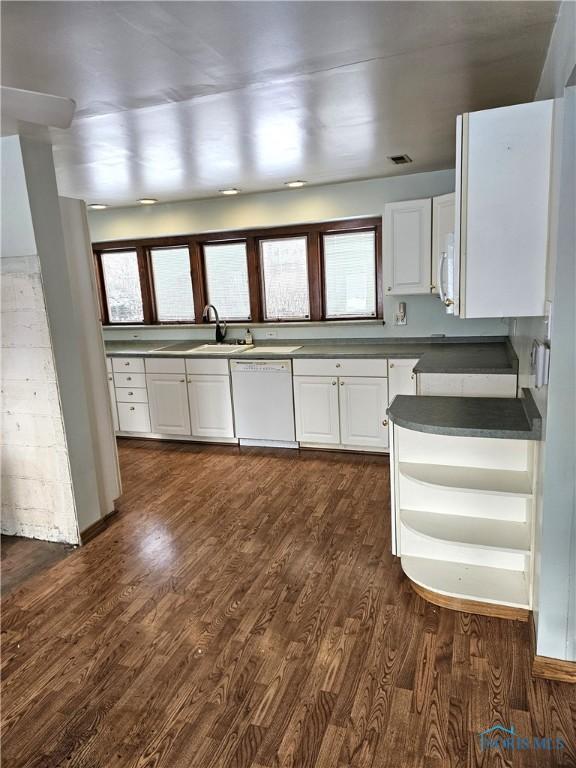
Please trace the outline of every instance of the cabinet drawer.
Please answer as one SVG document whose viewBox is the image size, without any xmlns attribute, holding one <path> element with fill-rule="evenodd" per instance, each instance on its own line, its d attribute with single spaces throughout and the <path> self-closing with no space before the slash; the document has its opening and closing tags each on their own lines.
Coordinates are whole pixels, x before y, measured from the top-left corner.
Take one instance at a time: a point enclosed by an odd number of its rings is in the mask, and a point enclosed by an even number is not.
<svg viewBox="0 0 576 768">
<path fill-rule="evenodd" d="M 116 396 L 117 402 L 126 402 L 148 403 L 147 388 L 120 388 L 116 387 Z"/>
<path fill-rule="evenodd" d="M 112 359 L 113 372 L 125 372 L 130 371 L 144 373 L 144 362 L 143 358 L 133 357 L 116 357 Z"/>
<path fill-rule="evenodd" d="M 184 358 L 146 358 L 145 363 L 147 373 L 159 373 L 164 374 L 181 373 L 185 373 L 185 363 Z"/>
<path fill-rule="evenodd" d="M 120 431 L 125 432 L 150 432 L 150 423 L 149 412 L 147 403 L 134 403 L 134 404 L 119 402 L 117 406 L 118 408 L 119 423 Z"/>
<path fill-rule="evenodd" d="M 386 359 L 340 358 L 342 359 L 293 359 L 293 375 L 328 376 L 341 376 L 388 377 L 388 364 Z"/>
<path fill-rule="evenodd" d="M 220 374 L 225 375 L 229 375 L 229 365 L 228 360 L 218 359 L 186 359 L 186 371 L 191 374 L 205 374 L 216 375 Z"/>
<path fill-rule="evenodd" d="M 116 372 L 114 375 L 114 382 L 116 387 L 145 388 L 146 386 L 145 373 L 132 373 L 134 372 L 127 373 L 121 372 L 123 373 Z"/>
</svg>

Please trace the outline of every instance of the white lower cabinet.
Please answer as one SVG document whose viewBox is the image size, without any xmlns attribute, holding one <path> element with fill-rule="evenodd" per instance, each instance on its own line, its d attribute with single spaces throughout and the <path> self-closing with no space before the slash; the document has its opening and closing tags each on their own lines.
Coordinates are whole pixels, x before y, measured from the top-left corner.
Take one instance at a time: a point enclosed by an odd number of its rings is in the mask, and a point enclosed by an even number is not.
<svg viewBox="0 0 576 768">
<path fill-rule="evenodd" d="M 146 376 L 150 414 L 151 433 L 161 434 L 190 435 L 190 418 L 188 402 L 188 395 L 185 375 L 178 373 L 147 373 Z"/>
<path fill-rule="evenodd" d="M 380 450 L 388 447 L 388 436 L 386 410 L 388 401 L 387 379 L 379 377 L 294 376 L 294 390 L 296 437 L 303 445 L 321 445 Z"/>
<path fill-rule="evenodd" d="M 417 391 L 417 384 L 416 375 L 413 370 L 418 361 L 418 358 L 410 359 L 401 359 L 389 359 L 388 388 L 388 401 L 391 404 L 397 395 L 416 395 Z"/>
<path fill-rule="evenodd" d="M 340 430 L 338 394 L 338 378 L 334 376 L 293 376 L 294 392 L 296 435 L 298 441 L 306 443 L 331 444 L 336 445 L 340 443 Z"/>
<path fill-rule="evenodd" d="M 119 424 L 119 431 L 124 432 L 138 432 L 147 433 L 151 432 L 150 425 L 149 407 L 147 403 L 133 403 L 118 402 L 117 405 Z"/>
<path fill-rule="evenodd" d="M 228 375 L 189 374 L 187 378 L 188 384 L 188 397 L 190 413 L 191 433 L 194 437 L 234 438 L 234 427 L 231 396 L 230 380 Z"/>
<path fill-rule="evenodd" d="M 112 415 L 114 431 L 119 431 L 119 423 L 117 407 L 116 402 L 116 395 L 115 391 L 113 374 L 109 371 L 107 375 L 108 379 L 108 387 L 111 406 Z"/>
<path fill-rule="evenodd" d="M 361 447 L 386 448 L 388 444 L 388 423 L 386 412 L 388 401 L 388 381 L 382 378 L 343 377 L 339 381 L 340 427 L 342 444 Z"/>
</svg>

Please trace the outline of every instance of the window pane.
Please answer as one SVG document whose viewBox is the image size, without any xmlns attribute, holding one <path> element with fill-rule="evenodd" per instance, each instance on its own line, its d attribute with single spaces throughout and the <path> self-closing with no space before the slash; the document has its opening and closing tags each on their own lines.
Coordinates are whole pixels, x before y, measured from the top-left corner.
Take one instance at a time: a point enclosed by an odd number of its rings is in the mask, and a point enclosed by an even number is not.
<svg viewBox="0 0 576 768">
<path fill-rule="evenodd" d="M 374 231 L 360 231 L 355 232 L 324 235 L 325 311 L 327 318 L 346 317 L 363 317 L 376 316 L 376 244 Z"/>
<path fill-rule="evenodd" d="M 216 308 L 220 317 L 229 320 L 250 320 L 250 307 L 246 247 L 245 242 L 208 245 L 204 246 L 205 267 L 208 303 L 213 304 Z"/>
<path fill-rule="evenodd" d="M 307 262 L 307 237 L 261 240 L 261 260 L 263 273 L 264 295 L 264 312 L 266 320 L 276 320 L 300 318 L 307 319 L 310 313 Z"/>
<path fill-rule="evenodd" d="M 178 248 L 156 249 L 151 250 L 151 256 L 156 306 L 157 319 L 162 322 L 177 321 L 194 321 L 195 317 L 189 254 L 188 247 Z"/>
<path fill-rule="evenodd" d="M 101 259 L 105 286 L 109 319 L 110 323 L 134 323 L 143 322 L 144 318 L 137 255 L 135 251 L 102 253 Z"/>
</svg>

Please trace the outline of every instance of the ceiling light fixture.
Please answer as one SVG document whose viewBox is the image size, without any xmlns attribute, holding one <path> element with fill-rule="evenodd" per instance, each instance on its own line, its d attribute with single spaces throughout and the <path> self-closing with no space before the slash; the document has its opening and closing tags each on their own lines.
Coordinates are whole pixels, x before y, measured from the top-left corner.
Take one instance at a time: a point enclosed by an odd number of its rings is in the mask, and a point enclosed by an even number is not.
<svg viewBox="0 0 576 768">
<path fill-rule="evenodd" d="M 87 204 L 89 205 L 87 207 L 91 210 L 102 210 L 106 209 L 109 205 L 98 203 L 94 203 L 92 204 Z"/>
<path fill-rule="evenodd" d="M 229 189 L 224 189 L 220 190 L 220 193 L 224 195 L 234 195 L 239 194 L 240 190 L 236 188 L 227 188 Z"/>
<path fill-rule="evenodd" d="M 293 181 L 284 182 L 286 186 L 292 188 L 299 188 L 304 186 L 307 182 L 303 180 L 295 180 Z"/>
<path fill-rule="evenodd" d="M 138 200 L 138 203 L 142 205 L 152 205 L 158 203 L 158 199 L 148 198 L 143 198 Z"/>
</svg>

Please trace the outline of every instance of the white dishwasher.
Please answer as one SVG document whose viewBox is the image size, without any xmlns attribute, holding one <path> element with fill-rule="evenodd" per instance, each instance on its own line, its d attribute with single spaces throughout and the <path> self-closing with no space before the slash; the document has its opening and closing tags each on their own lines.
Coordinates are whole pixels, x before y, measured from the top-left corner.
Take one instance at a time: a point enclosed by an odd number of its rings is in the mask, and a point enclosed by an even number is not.
<svg viewBox="0 0 576 768">
<path fill-rule="evenodd" d="M 282 445 L 288 447 L 297 447 L 295 440 L 295 430 L 291 360 L 234 359 L 230 361 L 231 370 L 233 399 L 236 433 L 242 445 Z"/>
</svg>

